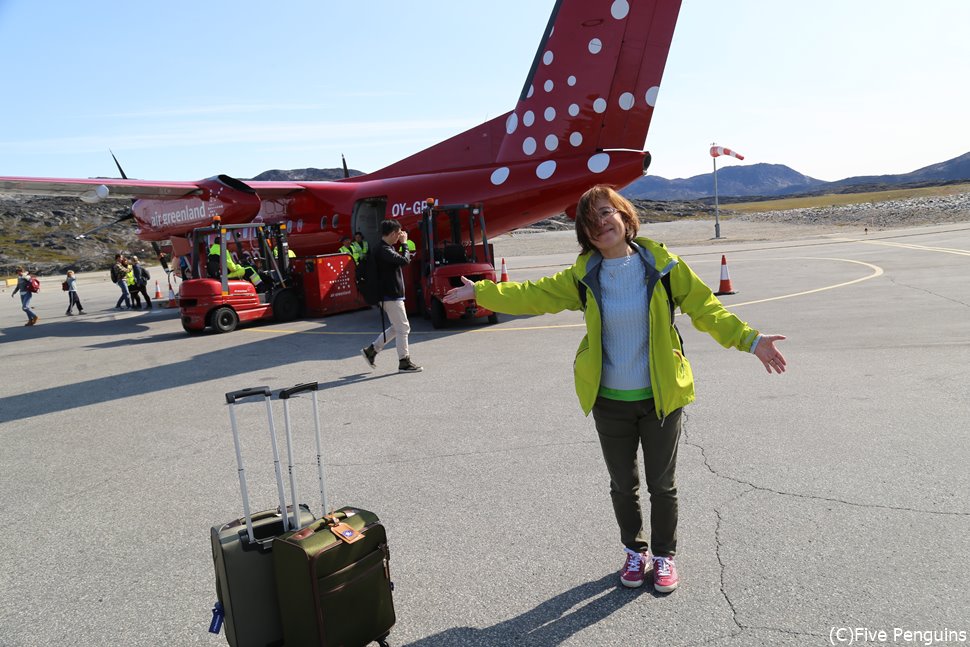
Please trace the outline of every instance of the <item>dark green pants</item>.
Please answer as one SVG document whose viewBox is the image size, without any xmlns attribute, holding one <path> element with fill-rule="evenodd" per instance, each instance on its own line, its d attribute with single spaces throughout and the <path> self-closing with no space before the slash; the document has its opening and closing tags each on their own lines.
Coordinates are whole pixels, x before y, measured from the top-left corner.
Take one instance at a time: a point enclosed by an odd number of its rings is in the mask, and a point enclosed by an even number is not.
<svg viewBox="0 0 970 647">
<path fill-rule="evenodd" d="M 592 411 L 604 458 L 611 478 L 611 496 L 622 544 L 638 553 L 647 550 L 648 546 L 644 533 L 639 493 L 640 483 L 638 463 L 638 449 L 642 446 L 644 457 L 644 472 L 650 499 L 651 546 L 654 555 L 673 556 L 676 552 L 678 505 L 675 475 L 677 451 L 681 428 L 681 408 L 669 414 L 663 422 L 656 416 L 653 399 L 634 402 L 619 401 L 598 397 Z"/>
</svg>

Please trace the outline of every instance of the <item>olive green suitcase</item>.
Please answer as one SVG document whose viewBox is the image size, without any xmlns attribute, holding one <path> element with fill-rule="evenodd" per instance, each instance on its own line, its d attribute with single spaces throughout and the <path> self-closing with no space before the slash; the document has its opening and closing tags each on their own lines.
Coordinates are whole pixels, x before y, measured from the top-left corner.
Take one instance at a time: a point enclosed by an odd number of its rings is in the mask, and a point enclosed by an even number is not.
<svg viewBox="0 0 970 647">
<path fill-rule="evenodd" d="M 245 517 L 211 528 L 211 541 L 216 580 L 218 607 L 223 613 L 226 642 L 233 647 L 276 647 L 282 644 L 282 630 L 278 608 L 271 550 L 274 537 L 286 531 L 279 509 L 255 513 L 251 519 L 255 540 L 249 539 Z M 301 506 L 301 524 L 307 525 L 316 519 L 305 506 Z"/>
<path fill-rule="evenodd" d="M 344 507 L 300 530 L 284 533 L 273 541 L 273 554 L 281 618 L 286 646 L 356 647 L 375 641 L 386 647 L 386 638 L 395 622 L 389 566 L 389 554 L 385 528 L 374 513 L 356 508 Z M 357 539 L 350 543 L 338 535 Z"/>
<path fill-rule="evenodd" d="M 301 504 L 299 519 L 295 518 L 292 505 L 287 508 L 271 404 L 271 391 L 266 387 L 256 387 L 226 394 L 236 454 L 244 516 L 223 524 L 212 526 L 210 534 L 218 601 L 214 609 L 210 632 L 217 633 L 224 627 L 226 640 L 233 647 L 274 647 L 282 645 L 282 631 L 278 608 L 271 550 L 273 538 L 287 531 L 304 527 L 316 519 L 307 506 Z M 265 402 L 269 423 L 270 442 L 272 449 L 280 507 L 251 514 L 250 501 L 235 411 L 237 402 L 260 396 Z M 287 452 L 292 455 L 287 437 Z M 287 510 L 285 518 L 281 510 Z"/>
<path fill-rule="evenodd" d="M 321 646 L 326 647 L 348 647 L 363 646 L 375 641 L 383 647 L 387 646 L 386 638 L 395 622 L 389 566 L 389 554 L 386 530 L 375 513 L 345 506 L 311 523 L 307 527 L 286 532 L 274 539 L 272 550 L 285 647 Z M 313 383 L 282 390 L 279 396 L 283 401 L 289 435 L 288 399 L 299 392 L 312 391 L 314 415 L 317 422 L 317 459 L 324 510 L 328 510 L 323 488 L 324 478 L 319 435 L 319 419 L 316 394 L 317 385 Z"/>
</svg>

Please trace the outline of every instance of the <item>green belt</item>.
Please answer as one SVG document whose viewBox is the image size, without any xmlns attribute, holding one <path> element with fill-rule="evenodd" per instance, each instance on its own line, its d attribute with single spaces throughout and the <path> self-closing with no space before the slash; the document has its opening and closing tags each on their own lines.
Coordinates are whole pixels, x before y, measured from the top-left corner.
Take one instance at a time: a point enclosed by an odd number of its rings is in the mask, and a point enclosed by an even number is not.
<svg viewBox="0 0 970 647">
<path fill-rule="evenodd" d="M 653 398 L 653 393 L 651 387 L 646 387 L 638 389 L 626 390 L 616 389 L 600 386 L 598 395 L 605 398 L 613 400 L 629 402 L 647 400 Z"/>
</svg>

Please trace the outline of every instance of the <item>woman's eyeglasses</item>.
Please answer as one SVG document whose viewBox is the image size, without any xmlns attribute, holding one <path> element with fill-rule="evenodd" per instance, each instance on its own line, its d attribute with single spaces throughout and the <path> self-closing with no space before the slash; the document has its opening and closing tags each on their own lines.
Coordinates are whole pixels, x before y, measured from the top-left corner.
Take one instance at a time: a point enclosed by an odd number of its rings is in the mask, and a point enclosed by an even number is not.
<svg viewBox="0 0 970 647">
<path fill-rule="evenodd" d="M 593 213 L 593 220 L 603 220 L 613 215 L 619 211 L 615 208 L 611 206 L 609 207 L 605 207 Z"/>
</svg>

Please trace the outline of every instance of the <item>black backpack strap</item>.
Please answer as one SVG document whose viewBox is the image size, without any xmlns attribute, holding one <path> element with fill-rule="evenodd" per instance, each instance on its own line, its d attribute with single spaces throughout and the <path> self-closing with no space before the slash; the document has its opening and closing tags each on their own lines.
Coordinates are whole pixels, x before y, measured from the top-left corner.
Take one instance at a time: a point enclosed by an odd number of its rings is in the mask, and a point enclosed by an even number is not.
<svg viewBox="0 0 970 647">
<path fill-rule="evenodd" d="M 670 311 L 670 319 L 673 324 L 675 313 L 675 309 L 676 305 L 672 296 L 671 279 L 671 275 L 669 272 L 663 275 L 661 282 L 666 292 Z"/>
</svg>

